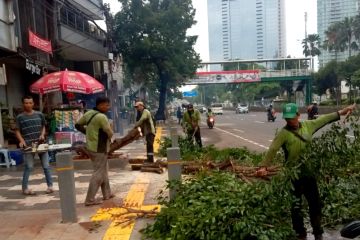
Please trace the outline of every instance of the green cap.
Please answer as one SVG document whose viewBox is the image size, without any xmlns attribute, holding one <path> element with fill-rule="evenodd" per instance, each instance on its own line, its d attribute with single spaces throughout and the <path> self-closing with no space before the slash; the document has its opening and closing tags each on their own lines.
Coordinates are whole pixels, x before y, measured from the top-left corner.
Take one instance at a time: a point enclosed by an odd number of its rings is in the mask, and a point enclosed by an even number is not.
<svg viewBox="0 0 360 240">
<path fill-rule="evenodd" d="M 283 106 L 283 117 L 284 119 L 289 118 L 289 119 L 293 118 L 297 116 L 298 108 L 296 104 L 294 103 L 288 103 Z"/>
</svg>

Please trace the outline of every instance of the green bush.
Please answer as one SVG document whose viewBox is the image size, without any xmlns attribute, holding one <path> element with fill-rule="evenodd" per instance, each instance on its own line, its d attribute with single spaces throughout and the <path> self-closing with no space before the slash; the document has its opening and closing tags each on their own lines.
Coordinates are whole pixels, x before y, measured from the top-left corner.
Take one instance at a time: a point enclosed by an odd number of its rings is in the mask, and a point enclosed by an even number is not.
<svg viewBox="0 0 360 240">
<path fill-rule="evenodd" d="M 360 216 L 360 196 L 359 192 L 360 180 L 360 126 L 358 117 L 350 117 L 348 126 L 341 123 L 335 124 L 321 136 L 314 139 L 303 154 L 297 165 L 291 166 L 286 164 L 283 170 L 269 182 L 260 181 L 250 184 L 243 182 L 230 173 L 212 172 L 201 172 L 181 184 L 177 182 L 170 182 L 168 186 L 178 188 L 178 197 L 172 201 L 160 194 L 159 201 L 163 206 L 154 224 L 148 226 L 143 230 L 145 238 L 158 239 L 189 239 L 193 240 L 202 239 L 269 239 L 274 240 L 293 239 L 294 233 L 291 227 L 290 207 L 293 200 L 290 193 L 291 185 L 291 180 L 298 176 L 300 169 L 305 168 L 315 173 L 317 177 L 321 196 L 324 204 L 323 211 L 324 225 L 329 227 L 345 223 Z M 213 147 L 207 147 L 196 154 L 198 161 L 205 161 L 210 159 L 214 161 L 220 161 L 231 159 L 248 164 L 256 165 L 263 155 L 250 152 L 246 149 L 229 149 L 219 150 Z M 350 130 L 353 138 L 348 137 Z M 182 150 L 186 153 L 186 149 Z"/>
<path fill-rule="evenodd" d="M 289 211 L 290 205 L 289 182 L 284 183 L 283 178 L 285 176 L 280 177 L 271 184 L 263 182 L 258 182 L 250 185 L 240 181 L 230 174 L 215 172 L 210 175 L 200 174 L 194 179 L 188 180 L 185 184 L 171 183 L 177 187 L 179 191 L 179 195 L 175 200 L 170 202 L 165 198 L 160 198 L 159 201 L 163 206 L 161 213 L 156 217 L 156 222 L 152 225 L 147 227 L 143 232 L 147 238 L 156 239 L 189 239 L 193 240 L 202 239 L 260 239 L 277 240 L 289 239 L 294 236 L 291 226 Z"/>
</svg>

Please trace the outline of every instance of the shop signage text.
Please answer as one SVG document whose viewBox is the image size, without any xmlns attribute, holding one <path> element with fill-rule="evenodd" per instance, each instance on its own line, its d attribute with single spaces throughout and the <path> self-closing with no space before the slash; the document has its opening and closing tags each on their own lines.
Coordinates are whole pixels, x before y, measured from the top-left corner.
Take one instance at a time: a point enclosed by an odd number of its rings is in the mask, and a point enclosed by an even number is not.
<svg viewBox="0 0 360 240">
<path fill-rule="evenodd" d="M 33 63 L 28 59 L 26 59 L 26 69 L 29 70 L 32 74 L 36 73 L 37 75 L 41 75 L 41 69 L 37 64 Z"/>
<path fill-rule="evenodd" d="M 31 31 L 29 29 L 29 45 L 30 45 L 41 50 L 50 54 L 52 54 L 52 50 L 51 41 L 47 41 L 47 40 L 41 38 L 35 34 Z"/>
</svg>

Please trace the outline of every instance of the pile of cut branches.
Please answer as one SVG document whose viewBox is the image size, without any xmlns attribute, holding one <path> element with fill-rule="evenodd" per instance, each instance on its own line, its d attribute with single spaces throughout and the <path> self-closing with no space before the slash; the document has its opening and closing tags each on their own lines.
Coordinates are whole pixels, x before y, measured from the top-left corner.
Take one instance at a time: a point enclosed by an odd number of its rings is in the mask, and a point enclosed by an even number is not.
<svg viewBox="0 0 360 240">
<path fill-rule="evenodd" d="M 281 168 L 277 166 L 267 167 L 267 174 L 260 176 L 255 173 L 261 167 L 248 166 L 240 165 L 235 162 L 231 160 L 227 160 L 220 163 L 215 163 L 210 161 L 204 162 L 184 162 L 183 167 L 183 174 L 192 174 L 197 173 L 201 171 L 205 171 L 214 170 L 231 172 L 236 176 L 246 182 L 250 183 L 253 181 L 249 178 L 259 178 L 265 180 L 269 180 L 272 176 L 276 175 Z"/>
</svg>

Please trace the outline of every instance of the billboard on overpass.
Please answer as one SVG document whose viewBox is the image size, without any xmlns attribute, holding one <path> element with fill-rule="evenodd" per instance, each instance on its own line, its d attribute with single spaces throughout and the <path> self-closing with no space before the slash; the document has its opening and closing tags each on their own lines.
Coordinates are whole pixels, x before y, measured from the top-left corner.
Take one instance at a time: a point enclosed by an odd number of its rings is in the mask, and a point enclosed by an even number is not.
<svg viewBox="0 0 360 240">
<path fill-rule="evenodd" d="M 225 83 L 232 83 L 253 82 L 260 82 L 261 80 L 260 75 L 260 71 L 258 70 L 237 70 L 233 71 L 225 71 L 203 72 L 198 72 L 196 73 L 196 77 L 185 84 L 195 84 L 193 85 L 202 84 Z"/>
</svg>

